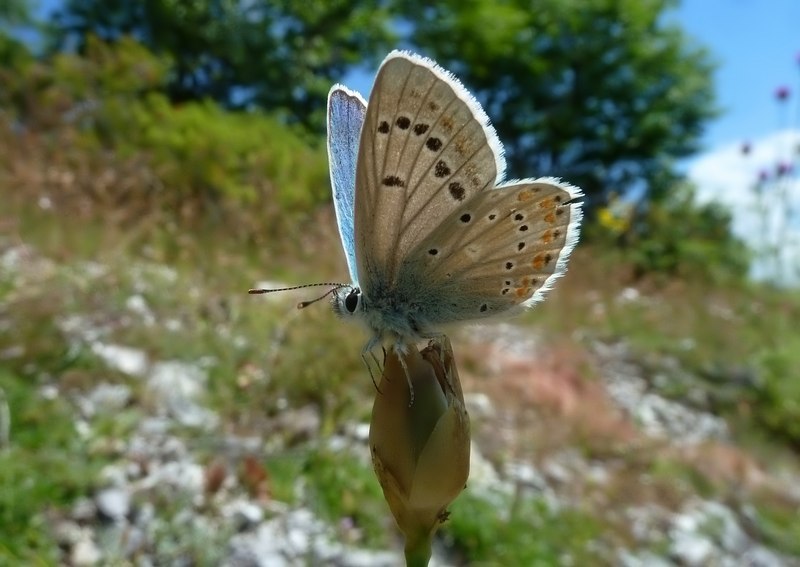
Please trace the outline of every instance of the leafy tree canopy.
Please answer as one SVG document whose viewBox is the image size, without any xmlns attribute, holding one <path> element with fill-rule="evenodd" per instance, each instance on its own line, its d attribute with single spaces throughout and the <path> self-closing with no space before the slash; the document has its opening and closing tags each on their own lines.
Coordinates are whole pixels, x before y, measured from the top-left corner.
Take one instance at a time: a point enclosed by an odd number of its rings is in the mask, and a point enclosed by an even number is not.
<svg viewBox="0 0 800 567">
<path fill-rule="evenodd" d="M 674 183 L 673 161 L 696 151 L 704 123 L 714 115 L 711 62 L 707 51 L 694 45 L 679 27 L 666 21 L 665 14 L 676 2 L 668 0 L 452 0 L 430 3 L 418 0 L 403 0 L 407 13 L 417 14 L 407 38 L 462 78 L 484 104 L 506 146 L 511 176 L 558 175 L 584 188 L 592 204 L 604 203 L 610 195 L 624 193 L 632 189 L 644 190 L 656 197 Z"/>
<path fill-rule="evenodd" d="M 67 0 L 54 17 L 53 45 L 55 49 L 73 48 L 83 51 L 90 35 L 113 41 L 129 34 L 158 54 L 170 56 L 175 62 L 167 93 L 174 102 L 210 98 L 229 108 L 258 106 L 282 114 L 287 121 L 301 122 L 314 129 L 321 129 L 324 122 L 324 106 L 332 77 L 341 77 L 351 67 L 376 61 L 389 47 L 390 32 L 387 8 L 379 2 L 355 4 L 348 0 L 178 0 Z"/>
<path fill-rule="evenodd" d="M 611 194 L 624 194 L 634 188 L 653 198 L 665 194 L 678 178 L 673 162 L 696 151 L 703 125 L 714 113 L 710 56 L 665 16 L 675 0 L 444 0 L 434 3 L 421 0 L 386 0 L 354 3 L 349 0 L 141 0 L 67 0 L 55 18 L 54 45 L 63 48 L 71 45 L 82 51 L 91 33 L 113 41 L 129 33 L 158 54 L 171 56 L 174 65 L 167 92 L 173 101 L 210 98 L 230 107 L 262 107 L 318 132 L 323 129 L 325 96 L 332 81 L 356 66 L 376 63 L 392 45 L 393 35 L 401 36 L 404 44 L 429 55 L 456 73 L 485 105 L 507 149 L 511 177 L 558 175 L 585 189 L 592 207 L 605 203 Z"/>
</svg>

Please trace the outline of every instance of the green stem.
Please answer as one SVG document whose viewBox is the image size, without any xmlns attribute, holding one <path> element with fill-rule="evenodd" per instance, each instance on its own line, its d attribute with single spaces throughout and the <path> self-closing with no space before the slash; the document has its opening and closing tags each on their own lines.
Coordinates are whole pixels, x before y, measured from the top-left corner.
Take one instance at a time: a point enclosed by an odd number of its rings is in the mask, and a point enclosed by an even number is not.
<svg viewBox="0 0 800 567">
<path fill-rule="evenodd" d="M 419 532 L 415 534 L 407 534 L 404 551 L 407 567 L 427 567 L 432 554 L 432 531 L 426 532 Z"/>
</svg>

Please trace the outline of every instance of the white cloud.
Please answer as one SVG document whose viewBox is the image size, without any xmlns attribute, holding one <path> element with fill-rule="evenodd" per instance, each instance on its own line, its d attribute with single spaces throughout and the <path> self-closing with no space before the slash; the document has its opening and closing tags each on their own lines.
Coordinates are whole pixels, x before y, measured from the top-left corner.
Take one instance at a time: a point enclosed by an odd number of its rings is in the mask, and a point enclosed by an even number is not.
<svg viewBox="0 0 800 567">
<path fill-rule="evenodd" d="M 800 177 L 797 172 L 800 143 L 800 130 L 783 130 L 749 142 L 750 150 L 746 155 L 742 150 L 743 141 L 724 145 L 701 156 L 688 165 L 688 176 L 698 187 L 697 198 L 702 202 L 716 201 L 725 205 L 733 212 L 733 231 L 750 244 L 757 254 L 753 268 L 754 278 L 800 282 Z M 776 179 L 778 164 L 794 164 L 794 174 Z M 764 189 L 760 197 L 755 187 L 761 174 L 768 174 L 769 181 L 762 185 Z M 777 254 L 768 252 L 772 248 Z"/>
</svg>

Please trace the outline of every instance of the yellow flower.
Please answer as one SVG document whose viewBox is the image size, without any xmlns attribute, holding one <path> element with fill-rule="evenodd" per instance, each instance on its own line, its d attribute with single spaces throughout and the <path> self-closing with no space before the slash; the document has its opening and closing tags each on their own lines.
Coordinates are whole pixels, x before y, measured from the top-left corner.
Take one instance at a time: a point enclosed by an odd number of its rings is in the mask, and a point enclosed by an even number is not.
<svg viewBox="0 0 800 567">
<path fill-rule="evenodd" d="M 463 490 L 469 474 L 470 441 L 469 420 L 464 404 L 463 395 L 449 339 L 445 338 L 442 342 L 433 342 L 421 352 L 412 346 L 403 356 L 390 351 L 386 357 L 384 370 L 373 407 L 370 431 L 370 443 L 373 465 L 392 513 L 406 540 L 406 557 L 409 565 L 426 565 L 431 553 L 431 538 L 447 515 L 446 508 Z M 407 367 L 414 393 L 412 405 L 406 374 L 399 356 Z"/>
</svg>

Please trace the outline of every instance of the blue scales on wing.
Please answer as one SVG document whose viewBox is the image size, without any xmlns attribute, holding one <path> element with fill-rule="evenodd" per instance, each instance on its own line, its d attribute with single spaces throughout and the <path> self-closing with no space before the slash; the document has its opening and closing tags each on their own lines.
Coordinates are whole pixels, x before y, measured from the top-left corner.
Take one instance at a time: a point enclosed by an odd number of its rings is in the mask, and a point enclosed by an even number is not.
<svg viewBox="0 0 800 567">
<path fill-rule="evenodd" d="M 328 147 L 329 163 L 336 217 L 351 279 L 354 285 L 358 285 L 358 278 L 356 266 L 354 230 L 354 210 L 356 165 L 361 131 L 366 112 L 366 103 L 361 95 L 341 85 L 335 85 L 330 91 L 328 101 Z"/>
</svg>

